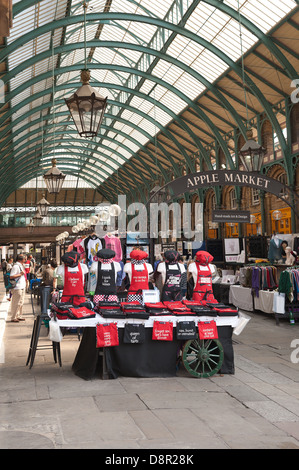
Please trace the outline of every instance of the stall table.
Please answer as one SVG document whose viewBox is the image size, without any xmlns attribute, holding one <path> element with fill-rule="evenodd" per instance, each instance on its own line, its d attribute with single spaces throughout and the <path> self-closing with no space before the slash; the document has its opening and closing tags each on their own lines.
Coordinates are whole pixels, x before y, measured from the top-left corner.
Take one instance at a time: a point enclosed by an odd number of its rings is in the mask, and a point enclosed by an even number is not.
<svg viewBox="0 0 299 470">
<path fill-rule="evenodd" d="M 177 358 L 182 342 L 176 339 L 176 325 L 178 321 L 195 321 L 193 322 L 215 320 L 217 325 L 218 333 L 224 352 L 224 360 L 221 367 L 220 374 L 234 374 L 234 356 L 232 342 L 233 328 L 239 323 L 239 317 L 213 317 L 167 316 L 151 317 L 147 320 L 135 319 L 116 320 L 104 318 L 97 314 L 95 318 L 80 320 L 58 320 L 60 327 L 77 328 L 85 328 L 72 368 L 74 373 L 85 380 L 90 380 L 101 374 L 103 378 L 115 379 L 119 376 L 136 377 L 170 377 L 176 375 L 177 367 Z M 119 337 L 119 346 L 100 348 L 96 348 L 96 323 L 117 322 Z M 141 344 L 129 344 L 122 342 L 125 323 L 143 323 L 145 327 L 145 342 Z M 173 341 L 152 340 L 152 330 L 154 320 L 173 322 Z"/>
</svg>

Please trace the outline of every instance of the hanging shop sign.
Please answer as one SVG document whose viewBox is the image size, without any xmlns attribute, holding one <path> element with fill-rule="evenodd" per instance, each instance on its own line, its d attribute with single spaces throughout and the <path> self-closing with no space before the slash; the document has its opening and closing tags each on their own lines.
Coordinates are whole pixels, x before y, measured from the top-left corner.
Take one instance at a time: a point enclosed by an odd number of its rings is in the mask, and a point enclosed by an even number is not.
<svg viewBox="0 0 299 470">
<path fill-rule="evenodd" d="M 268 177 L 257 173 L 249 173 L 244 171 L 228 170 L 217 170 L 213 171 L 210 171 L 192 174 L 181 177 L 169 183 L 169 187 L 173 192 L 174 197 L 185 192 L 189 192 L 209 186 L 223 186 L 228 185 L 247 186 L 264 191 L 270 192 L 274 194 L 278 197 L 284 186 L 284 185 L 277 180 Z"/>
<path fill-rule="evenodd" d="M 213 210 L 212 215 L 212 222 L 221 223 L 250 223 L 250 211 L 232 210 Z"/>
<path fill-rule="evenodd" d="M 296 192 L 286 185 L 277 180 L 261 174 L 257 172 L 251 172 L 232 170 L 211 170 L 206 172 L 197 172 L 180 177 L 164 185 L 159 191 L 163 190 L 165 194 L 168 192 L 168 199 L 170 200 L 183 194 L 196 191 L 206 187 L 225 186 L 231 185 L 236 186 L 245 186 L 273 194 L 277 197 L 283 199 L 284 202 L 291 207 L 299 219 L 299 197 Z M 151 202 L 157 193 L 153 193 L 147 204 Z"/>
</svg>

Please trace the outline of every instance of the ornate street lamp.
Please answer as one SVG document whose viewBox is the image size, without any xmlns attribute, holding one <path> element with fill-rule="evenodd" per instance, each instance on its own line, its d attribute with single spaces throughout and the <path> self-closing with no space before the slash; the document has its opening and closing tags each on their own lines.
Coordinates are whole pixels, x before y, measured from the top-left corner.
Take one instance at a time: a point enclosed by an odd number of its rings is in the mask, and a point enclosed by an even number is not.
<svg viewBox="0 0 299 470">
<path fill-rule="evenodd" d="M 264 148 L 252 138 L 253 134 L 251 128 L 247 132 L 247 140 L 243 147 L 240 149 L 239 154 L 241 161 L 245 168 L 249 172 L 260 172 L 263 163 L 263 159 L 267 149 Z"/>
<path fill-rule="evenodd" d="M 105 98 L 93 88 L 89 85 L 90 77 L 90 72 L 87 68 L 86 47 L 86 11 L 87 5 L 85 1 L 83 4 L 84 12 L 84 40 L 85 68 L 81 72 L 81 79 L 82 85 L 69 99 L 65 99 L 66 105 L 67 105 L 78 132 L 81 137 L 93 137 L 97 135 L 104 116 L 104 114 L 107 104 L 107 97 Z"/>
<path fill-rule="evenodd" d="M 66 176 L 66 175 L 61 172 L 57 167 L 56 165 L 57 161 L 54 157 L 52 160 L 52 168 L 43 176 L 49 193 L 59 193 L 62 187 L 62 185 Z"/>
<path fill-rule="evenodd" d="M 30 223 L 27 225 L 27 229 L 29 233 L 32 233 L 34 230 L 35 226 L 32 220 L 33 219 L 30 219 Z"/>
<path fill-rule="evenodd" d="M 48 213 L 48 211 L 50 204 L 45 198 L 45 197 L 44 193 L 43 196 L 41 200 L 37 203 L 37 209 L 39 213 L 42 217 L 46 217 Z"/>
<path fill-rule="evenodd" d="M 37 211 L 33 218 L 34 225 L 36 226 L 40 226 L 42 222 L 43 218 L 38 211 Z"/>
</svg>

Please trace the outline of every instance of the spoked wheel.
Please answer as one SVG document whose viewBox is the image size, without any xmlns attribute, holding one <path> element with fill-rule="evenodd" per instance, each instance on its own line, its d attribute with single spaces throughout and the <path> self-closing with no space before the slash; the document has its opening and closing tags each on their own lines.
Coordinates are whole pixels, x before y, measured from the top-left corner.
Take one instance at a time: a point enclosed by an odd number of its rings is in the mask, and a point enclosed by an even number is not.
<svg viewBox="0 0 299 470">
<path fill-rule="evenodd" d="M 224 356 L 223 347 L 218 339 L 213 339 L 201 340 L 197 339 L 193 340 L 187 341 L 183 347 L 182 354 L 182 360 L 185 368 L 191 375 L 200 378 L 204 378 L 211 377 L 219 371 L 223 362 Z"/>
</svg>

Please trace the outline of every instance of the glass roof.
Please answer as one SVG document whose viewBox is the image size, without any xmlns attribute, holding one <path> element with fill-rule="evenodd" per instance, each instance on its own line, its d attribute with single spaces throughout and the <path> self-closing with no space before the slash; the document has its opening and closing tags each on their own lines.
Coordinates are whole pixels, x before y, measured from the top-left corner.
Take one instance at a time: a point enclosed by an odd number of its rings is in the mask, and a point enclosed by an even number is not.
<svg viewBox="0 0 299 470">
<path fill-rule="evenodd" d="M 10 76 L 9 83 L 13 152 L 15 163 L 24 157 L 36 162 L 33 171 L 44 173 L 54 154 L 62 171 L 81 174 L 91 184 L 100 185 L 115 171 L 151 141 L 155 143 L 155 136 L 205 91 L 207 83 L 212 84 L 229 68 L 225 55 L 235 62 L 260 39 L 244 22 L 243 18 L 253 23 L 262 33 L 266 33 L 296 6 L 297 2 L 293 0 L 226 0 L 220 2 L 177 0 L 88 0 L 87 19 L 87 44 L 86 53 L 91 71 L 91 85 L 98 89 L 103 96 L 108 96 L 108 105 L 100 134 L 91 141 L 77 136 L 63 99 L 73 93 L 80 85 L 80 71 L 84 64 L 84 30 L 82 21 L 68 23 L 77 15 L 83 15 L 82 2 L 77 0 L 43 0 L 21 11 L 15 17 L 10 35 L 7 39 L 8 50 L 19 38 L 28 38 L 10 52 L 7 58 L 7 72 Z M 56 28 L 37 34 L 39 29 L 53 22 Z M 205 41 L 219 50 L 219 54 L 205 46 Z M 23 0 L 12 4 L 22 7 Z M 94 18 L 97 13 L 102 14 L 102 18 Z M 66 23 L 58 23 L 65 17 Z"/>
</svg>

